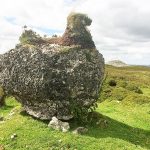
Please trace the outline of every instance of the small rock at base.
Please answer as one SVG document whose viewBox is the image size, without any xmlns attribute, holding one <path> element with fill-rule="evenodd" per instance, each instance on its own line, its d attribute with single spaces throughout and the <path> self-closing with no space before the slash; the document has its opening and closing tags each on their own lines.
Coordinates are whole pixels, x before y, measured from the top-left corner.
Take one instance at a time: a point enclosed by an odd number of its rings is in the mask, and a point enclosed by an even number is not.
<svg viewBox="0 0 150 150">
<path fill-rule="evenodd" d="M 61 130 L 63 132 L 67 132 L 70 128 L 70 126 L 68 122 L 62 122 L 62 121 L 57 119 L 56 117 L 52 117 L 52 120 L 49 122 L 48 127 L 50 127 L 56 130 Z"/>
<path fill-rule="evenodd" d="M 61 128 L 62 132 L 67 132 L 70 128 L 69 123 L 67 122 L 61 122 Z"/>
<path fill-rule="evenodd" d="M 73 134 L 83 134 L 87 133 L 88 129 L 84 127 L 80 127 L 76 128 L 73 132 Z"/>
<path fill-rule="evenodd" d="M 56 130 L 60 130 L 60 126 L 59 121 L 56 117 L 52 117 L 52 120 L 49 122 L 48 127 L 52 128 Z"/>
<path fill-rule="evenodd" d="M 11 134 L 11 139 L 15 139 L 17 136 L 17 134 L 15 132 L 12 136 Z"/>
</svg>

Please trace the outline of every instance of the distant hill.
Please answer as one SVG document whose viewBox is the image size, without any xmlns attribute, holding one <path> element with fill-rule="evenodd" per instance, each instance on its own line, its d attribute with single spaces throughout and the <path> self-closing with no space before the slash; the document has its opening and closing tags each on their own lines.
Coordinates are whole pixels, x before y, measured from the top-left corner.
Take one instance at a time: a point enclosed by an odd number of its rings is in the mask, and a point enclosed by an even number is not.
<svg viewBox="0 0 150 150">
<path fill-rule="evenodd" d="M 123 67 L 128 66 L 126 63 L 120 60 L 114 60 L 106 62 L 106 64 L 111 65 L 117 67 Z"/>
</svg>

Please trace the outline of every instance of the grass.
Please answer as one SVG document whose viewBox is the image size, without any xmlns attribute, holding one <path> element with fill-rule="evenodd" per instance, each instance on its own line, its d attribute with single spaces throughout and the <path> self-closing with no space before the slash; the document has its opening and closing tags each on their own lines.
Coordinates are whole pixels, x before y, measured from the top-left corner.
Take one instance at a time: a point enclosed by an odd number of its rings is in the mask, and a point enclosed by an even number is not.
<svg viewBox="0 0 150 150">
<path fill-rule="evenodd" d="M 150 87 L 142 82 L 140 83 L 137 78 L 131 79 L 135 75 L 132 73 L 130 77 L 128 74 L 133 68 L 126 68 L 122 75 L 124 79 L 120 80 L 121 75 L 119 70 L 122 70 L 122 68 L 118 68 L 107 66 L 108 78 L 114 78 L 117 82 L 117 86 L 113 87 L 109 87 L 106 80 L 103 87 L 102 95 L 104 95 L 104 91 L 110 90 L 111 95 L 106 98 L 102 103 L 98 102 L 98 107 L 96 111 L 100 114 L 101 120 L 107 120 L 107 125 L 100 124 L 100 125 L 89 124 L 87 127 L 89 131 L 83 135 L 74 135 L 71 131 L 67 133 L 63 133 L 52 129 L 47 127 L 48 122 L 43 122 L 39 120 L 33 118 L 22 111 L 21 105 L 17 102 L 11 97 L 7 98 L 6 105 L 0 109 L 0 116 L 4 116 L 5 120 L 4 122 L 0 122 L 0 145 L 4 147 L 7 150 L 51 150 L 49 149 L 58 150 L 110 150 L 146 150 L 150 149 L 150 101 Z M 122 87 L 118 82 L 123 81 L 137 82 L 143 93 L 144 94 L 139 94 Z M 148 73 L 149 75 L 149 70 L 145 70 L 142 68 L 142 73 L 145 72 L 143 78 L 142 78 L 140 70 L 134 68 L 135 72 L 140 75 L 141 80 L 146 82 Z M 141 97 L 142 98 L 146 97 L 148 101 L 142 101 L 142 103 L 137 103 L 137 101 L 133 99 L 133 96 Z M 120 100 L 117 99 L 116 93 L 121 95 L 121 93 L 127 93 L 127 96 Z M 10 136 L 16 132 L 17 136 L 15 139 L 11 139 Z M 74 122 L 70 122 L 72 128 L 71 130 L 77 126 Z M 126 99 L 131 96 L 131 99 Z"/>
<path fill-rule="evenodd" d="M 143 88 L 142 90 L 144 94 L 145 95 L 149 97 L 150 97 L 150 92 L 149 88 Z"/>
</svg>

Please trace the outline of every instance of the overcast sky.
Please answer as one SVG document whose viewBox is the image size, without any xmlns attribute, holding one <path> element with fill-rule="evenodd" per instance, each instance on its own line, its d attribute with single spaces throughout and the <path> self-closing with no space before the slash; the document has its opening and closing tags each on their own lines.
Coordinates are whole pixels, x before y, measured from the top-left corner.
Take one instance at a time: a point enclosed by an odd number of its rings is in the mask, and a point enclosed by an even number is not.
<svg viewBox="0 0 150 150">
<path fill-rule="evenodd" d="M 14 47 L 17 42 L 22 30 L 23 25 L 26 25 L 36 31 L 42 35 L 46 34 L 49 35 L 58 34 L 60 35 L 64 32 L 66 24 L 66 18 L 68 14 L 72 11 L 85 13 L 93 20 L 92 24 L 89 28 L 96 44 L 97 49 L 104 55 L 106 61 L 117 59 L 122 60 L 129 64 L 150 65 L 150 0 L 1 0 L 0 5 L 0 53 L 3 53 Z"/>
</svg>

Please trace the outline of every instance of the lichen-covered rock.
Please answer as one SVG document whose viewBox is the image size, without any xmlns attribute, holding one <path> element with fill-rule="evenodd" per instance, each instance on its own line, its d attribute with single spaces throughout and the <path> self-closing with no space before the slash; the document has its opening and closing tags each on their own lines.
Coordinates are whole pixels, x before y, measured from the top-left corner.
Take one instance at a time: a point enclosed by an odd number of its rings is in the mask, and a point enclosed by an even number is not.
<svg viewBox="0 0 150 150">
<path fill-rule="evenodd" d="M 95 45 L 93 39 L 92 41 L 92 37 L 88 29 L 87 30 L 87 26 L 90 26 L 92 22 L 92 21 L 86 14 L 76 13 L 72 12 L 67 18 L 67 26 L 65 31 L 61 39 L 60 40 L 60 44 L 66 46 L 75 45 L 79 45 L 83 48 L 95 48 Z"/>
<path fill-rule="evenodd" d="M 41 119 L 51 119 L 54 115 L 59 119 L 67 120 L 73 117 L 71 111 L 73 105 L 76 104 L 76 106 L 90 107 L 94 103 L 98 97 L 100 88 L 104 73 L 104 60 L 101 54 L 95 49 L 82 49 L 79 47 L 71 47 L 55 45 L 44 45 L 40 47 L 31 46 L 27 45 L 19 45 L 15 47 L 17 48 L 11 50 L 3 55 L 0 60 L 0 85 L 4 87 L 5 93 L 11 95 L 15 96 L 21 103 L 29 114 Z"/>
<path fill-rule="evenodd" d="M 93 21 L 84 14 L 76 13 L 71 13 L 68 17 L 66 30 L 63 36 L 55 40 L 55 44 L 52 43 L 45 40 L 45 42 L 36 43 L 36 40 L 31 40 L 30 34 L 25 34 L 25 36 L 22 35 L 20 40 L 21 44 L 17 45 L 16 48 L 11 50 L 3 55 L 0 55 L 0 85 L 4 90 L 6 95 L 11 95 L 15 96 L 17 100 L 21 103 L 26 111 L 31 115 L 38 118 L 42 119 L 46 119 L 50 120 L 54 115 L 59 119 L 68 120 L 74 116 L 74 110 L 82 108 L 90 108 L 93 104 L 98 99 L 100 87 L 103 79 L 104 73 L 104 60 L 102 55 L 98 51 L 95 47 L 92 37 L 86 26 L 89 26 L 91 23 Z M 26 39 L 24 43 L 24 38 L 28 38 Z"/>
</svg>

